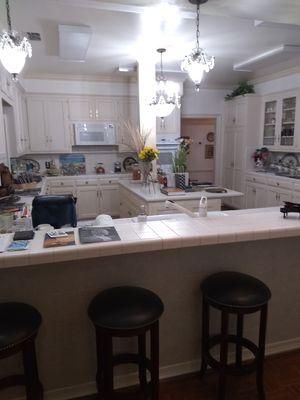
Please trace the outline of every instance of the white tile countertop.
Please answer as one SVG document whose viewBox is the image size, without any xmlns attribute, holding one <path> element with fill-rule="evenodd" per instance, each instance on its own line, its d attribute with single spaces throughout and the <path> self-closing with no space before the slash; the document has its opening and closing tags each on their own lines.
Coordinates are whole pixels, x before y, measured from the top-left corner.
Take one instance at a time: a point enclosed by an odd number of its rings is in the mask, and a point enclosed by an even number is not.
<svg viewBox="0 0 300 400">
<path fill-rule="evenodd" d="M 141 183 L 132 183 L 132 181 L 127 180 L 123 180 L 119 182 L 120 186 L 130 191 L 141 198 L 143 200 L 147 202 L 160 202 L 168 200 L 180 201 L 189 200 L 199 200 L 202 196 L 206 196 L 209 199 L 220 199 L 230 197 L 240 197 L 244 195 L 243 193 L 228 189 L 226 193 L 210 193 L 203 190 L 196 192 L 186 192 L 185 194 L 177 196 L 169 196 L 164 194 L 160 192 L 160 188 L 159 184 L 151 185 L 148 187 L 143 186 Z"/>
<path fill-rule="evenodd" d="M 167 216 L 149 217 L 149 221 L 142 223 L 134 222 L 130 219 L 124 219 L 114 220 L 114 224 L 121 240 L 116 242 L 89 244 L 79 244 L 78 228 L 74 228 L 76 244 L 71 246 L 43 249 L 43 239 L 46 232 L 36 232 L 35 237 L 28 250 L 13 253 L 5 252 L 0 254 L 0 268 L 18 267 L 93 258 L 124 254 L 138 253 L 171 249 L 210 245 L 290 237 L 300 235 L 300 221 L 297 214 L 291 214 L 285 220 L 277 207 L 246 210 L 240 210 L 221 212 L 209 212 L 206 218 L 192 218 L 185 215 L 175 214 Z M 1 239 L 9 244 L 13 234 L 1 235 Z M 69 227 L 68 231 L 73 230 Z"/>
</svg>

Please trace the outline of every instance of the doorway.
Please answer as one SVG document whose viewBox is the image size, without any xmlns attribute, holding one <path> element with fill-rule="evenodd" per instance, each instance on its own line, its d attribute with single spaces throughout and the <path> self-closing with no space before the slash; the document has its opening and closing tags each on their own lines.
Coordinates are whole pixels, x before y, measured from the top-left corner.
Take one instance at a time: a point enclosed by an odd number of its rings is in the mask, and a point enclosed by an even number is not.
<svg viewBox="0 0 300 400">
<path fill-rule="evenodd" d="M 216 127 L 217 119 L 214 117 L 183 117 L 181 120 L 181 137 L 187 137 L 192 139 L 192 145 L 191 143 L 187 162 L 187 166 L 190 179 L 199 182 L 209 182 L 214 183 L 215 179 L 215 147 Z"/>
</svg>

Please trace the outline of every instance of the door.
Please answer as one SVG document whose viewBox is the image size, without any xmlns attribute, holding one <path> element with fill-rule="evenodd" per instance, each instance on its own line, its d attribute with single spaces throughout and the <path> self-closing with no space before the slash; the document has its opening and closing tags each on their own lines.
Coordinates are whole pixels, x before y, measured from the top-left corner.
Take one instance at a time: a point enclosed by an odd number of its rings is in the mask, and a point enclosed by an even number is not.
<svg viewBox="0 0 300 400">
<path fill-rule="evenodd" d="M 69 103 L 69 119 L 72 121 L 83 121 L 85 122 L 90 120 L 94 120 L 96 119 L 94 103 L 91 99 L 87 99 L 84 98 L 80 99 L 70 99 L 68 103 Z"/>
<path fill-rule="evenodd" d="M 27 100 L 28 122 L 28 128 L 30 144 L 30 150 L 33 152 L 47 152 L 49 149 L 49 143 L 46 137 L 47 136 L 46 127 L 46 122 L 44 105 L 44 101 L 41 99 L 35 99 L 29 98 Z"/>
<path fill-rule="evenodd" d="M 100 213 L 99 190 L 98 185 L 88 185 L 84 186 L 77 186 L 77 206 L 76 204 L 77 211 L 77 215 L 78 219 L 91 219 L 96 217 Z"/>
<path fill-rule="evenodd" d="M 119 186 L 117 185 L 108 185 L 106 186 L 104 185 L 100 187 L 100 193 L 101 213 L 110 215 L 111 216 L 120 216 L 120 201 Z"/>
<path fill-rule="evenodd" d="M 46 139 L 50 145 L 51 152 L 66 152 L 70 150 L 70 142 L 69 140 L 67 119 L 66 110 L 67 105 L 65 101 L 53 99 L 45 101 L 45 109 L 47 128 L 47 135 Z"/>
</svg>

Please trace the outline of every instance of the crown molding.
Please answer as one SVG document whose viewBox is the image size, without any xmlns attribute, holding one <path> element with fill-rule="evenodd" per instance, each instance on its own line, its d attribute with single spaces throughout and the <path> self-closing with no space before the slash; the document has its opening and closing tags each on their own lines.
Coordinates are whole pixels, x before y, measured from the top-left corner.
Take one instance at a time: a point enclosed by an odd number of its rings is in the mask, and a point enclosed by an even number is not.
<svg viewBox="0 0 300 400">
<path fill-rule="evenodd" d="M 37 73 L 27 73 L 24 77 L 24 79 L 50 80 L 69 81 L 99 82 L 108 83 L 128 83 L 132 81 L 132 78 L 128 76 L 110 75 L 75 75 L 59 74 Z"/>
<path fill-rule="evenodd" d="M 262 77 L 251 79 L 249 82 L 254 85 L 262 83 L 281 78 L 291 75 L 297 74 L 300 73 L 300 66 L 295 66 L 297 67 L 293 67 L 280 71 L 271 74 L 263 75 Z"/>
</svg>

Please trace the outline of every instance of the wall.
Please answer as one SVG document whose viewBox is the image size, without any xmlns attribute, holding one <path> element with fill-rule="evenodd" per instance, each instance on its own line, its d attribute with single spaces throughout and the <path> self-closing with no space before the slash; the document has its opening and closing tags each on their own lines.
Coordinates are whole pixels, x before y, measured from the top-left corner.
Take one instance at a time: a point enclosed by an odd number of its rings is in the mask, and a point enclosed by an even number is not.
<svg viewBox="0 0 300 400">
<path fill-rule="evenodd" d="M 288 90 L 292 90 L 298 88 L 300 88 L 300 73 L 295 73 L 285 76 L 283 76 L 265 81 L 255 83 L 255 81 L 254 80 L 255 86 L 255 91 L 257 94 L 264 95 Z"/>
<path fill-rule="evenodd" d="M 194 141 L 191 145 L 187 161 L 188 170 L 191 178 L 196 180 L 214 182 L 214 159 L 205 159 L 205 146 L 212 143 L 207 141 L 206 137 L 208 132 L 215 132 L 215 120 L 207 118 L 181 118 L 181 136 L 189 136 Z"/>
<path fill-rule="evenodd" d="M 229 89 L 201 89 L 197 93 L 194 88 L 184 86 L 184 95 L 182 99 L 182 106 L 181 110 L 182 116 L 202 116 L 217 115 L 222 113 L 222 107 L 225 95 L 231 90 Z"/>
<path fill-rule="evenodd" d="M 116 77 L 116 78 L 107 79 L 107 81 L 94 81 L 85 79 L 82 77 L 74 80 L 60 79 L 24 79 L 23 84 L 26 92 L 31 93 L 43 93 L 62 94 L 95 95 L 120 96 L 137 95 L 137 87 L 136 83 L 131 83 Z"/>
</svg>

